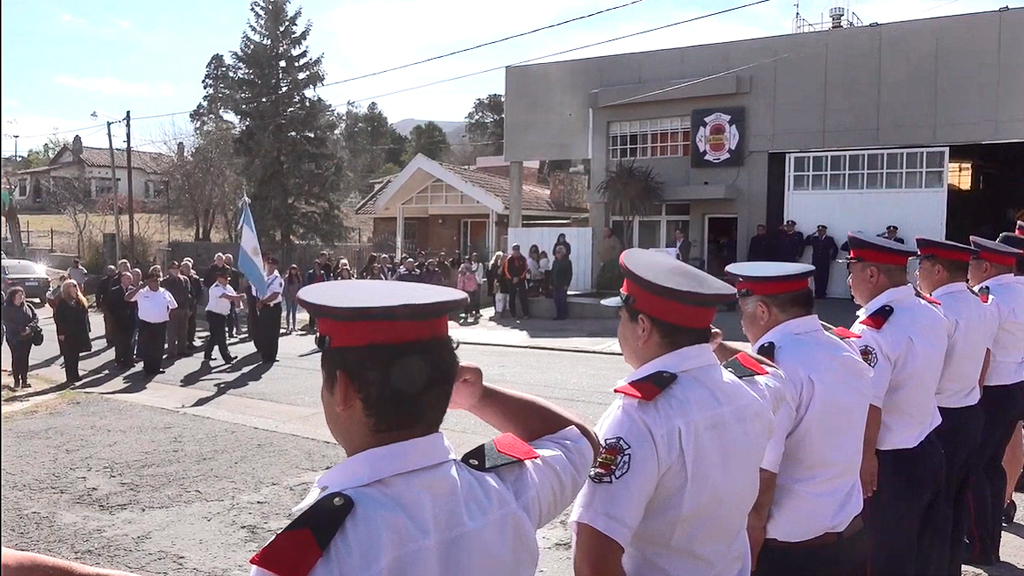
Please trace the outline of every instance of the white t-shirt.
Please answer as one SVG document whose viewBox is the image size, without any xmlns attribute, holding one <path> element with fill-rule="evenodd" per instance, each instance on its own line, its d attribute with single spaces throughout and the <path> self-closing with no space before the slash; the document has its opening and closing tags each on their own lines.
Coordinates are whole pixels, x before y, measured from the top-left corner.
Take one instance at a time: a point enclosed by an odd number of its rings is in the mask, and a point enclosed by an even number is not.
<svg viewBox="0 0 1024 576">
<path fill-rule="evenodd" d="M 231 313 L 231 300 L 221 297 L 223 295 L 235 296 L 237 294 L 231 286 L 227 284 L 222 286 L 219 282 L 213 285 L 209 290 L 209 301 L 205 310 L 227 316 Z"/>
<path fill-rule="evenodd" d="M 138 291 L 131 299 L 138 304 L 138 316 L 140 320 L 150 323 L 160 323 L 169 321 L 169 310 L 177 308 L 177 303 L 172 295 L 165 289 L 161 287 L 154 291 L 147 286 Z"/>
<path fill-rule="evenodd" d="M 986 304 L 962 282 L 956 282 L 938 288 L 930 295 L 942 303 L 941 310 L 952 326 L 952 334 L 946 352 L 937 393 L 937 405 L 944 408 L 957 408 L 974 405 L 980 400 L 981 392 L 978 384 L 987 349 L 991 348 L 999 326 L 996 307 L 991 304 Z"/>
<path fill-rule="evenodd" d="M 771 330 L 753 345 L 754 350 L 770 342 L 774 344 L 774 362 L 786 373 L 781 385 L 786 397 L 776 414 L 774 432 L 766 450 L 762 468 L 777 474 L 776 488 L 767 525 L 767 537 L 787 542 L 801 542 L 825 533 L 843 531 L 864 507 L 860 475 L 864 433 L 870 398 L 871 369 L 851 347 L 823 330 L 817 314 L 785 321 Z"/>
<path fill-rule="evenodd" d="M 984 386 L 1015 384 L 1024 380 L 1024 324 L 1024 282 L 1008 273 L 991 278 L 978 286 L 979 290 L 987 287 L 990 292 L 991 305 L 995 307 L 999 325 L 992 347 L 991 359 Z"/>
<path fill-rule="evenodd" d="M 651 402 L 620 394 L 602 417 L 595 430 L 603 445 L 602 459 L 609 472 L 593 473 L 578 496 L 569 521 L 574 531 L 579 523 L 587 524 L 619 543 L 625 550 L 622 561 L 627 575 L 674 576 L 685 574 L 708 576 L 745 576 L 750 574 L 751 562 L 746 520 L 758 493 L 759 470 L 771 431 L 773 416 L 765 401 L 720 365 L 709 344 L 678 349 L 646 363 L 623 381 L 630 382 L 660 371 L 674 372 L 679 377 Z"/>
<path fill-rule="evenodd" d="M 364 451 L 341 462 L 322 475 L 297 511 L 329 494 L 341 491 L 352 499 L 354 507 L 308 576 L 333 576 L 340 575 L 379 576 L 403 574 L 422 576 L 486 575 L 491 576 L 534 576 L 539 558 L 536 532 L 570 505 L 585 480 L 594 452 L 585 437 L 575 428 L 568 428 L 530 443 L 539 455 L 537 459 L 516 462 L 482 473 L 460 462 L 441 432 L 435 434 Z M 270 576 L 271 572 L 254 566 L 252 576 Z"/>
<path fill-rule="evenodd" d="M 876 448 L 880 450 L 915 448 L 941 421 L 936 399 L 939 380 L 952 328 L 937 307 L 918 297 L 910 284 L 887 289 L 858 311 L 858 320 L 850 330 L 862 336 L 857 343 L 863 359 L 874 371 L 871 381 L 872 405 L 882 408 L 882 420 Z M 872 315 L 884 306 L 892 306 L 893 312 L 880 328 L 872 328 Z"/>
</svg>

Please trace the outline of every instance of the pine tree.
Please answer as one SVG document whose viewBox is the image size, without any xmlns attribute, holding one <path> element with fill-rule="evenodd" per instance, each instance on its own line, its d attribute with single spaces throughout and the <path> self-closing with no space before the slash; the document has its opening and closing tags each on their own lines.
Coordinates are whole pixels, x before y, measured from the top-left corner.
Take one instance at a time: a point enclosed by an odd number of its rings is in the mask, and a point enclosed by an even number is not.
<svg viewBox="0 0 1024 576">
<path fill-rule="evenodd" d="M 243 173 L 247 181 L 254 219 L 261 234 L 284 245 L 296 240 L 331 242 L 343 236 L 339 200 L 343 179 L 342 153 L 338 137 L 339 119 L 332 108 L 312 91 L 324 82 L 321 56 L 311 57 L 306 46 L 312 23 L 300 24 L 301 8 L 289 13 L 288 0 L 254 0 L 250 6 L 252 16 L 238 50 L 232 53 L 231 85 L 234 95 L 229 105 L 240 125 L 235 147 L 242 158 Z"/>
</svg>

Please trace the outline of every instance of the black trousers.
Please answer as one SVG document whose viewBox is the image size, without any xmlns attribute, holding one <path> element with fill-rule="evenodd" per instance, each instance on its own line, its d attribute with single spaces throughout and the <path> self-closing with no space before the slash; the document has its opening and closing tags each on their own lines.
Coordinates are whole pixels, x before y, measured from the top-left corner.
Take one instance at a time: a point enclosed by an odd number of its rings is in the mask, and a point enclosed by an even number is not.
<svg viewBox="0 0 1024 576">
<path fill-rule="evenodd" d="M 863 529 L 836 542 L 825 545 L 802 545 L 766 540 L 757 559 L 757 566 L 752 576 L 863 576 L 867 575 L 868 545 L 867 531 Z"/>
<path fill-rule="evenodd" d="M 191 308 L 187 324 L 187 332 L 186 341 L 187 347 L 191 347 L 195 346 L 195 337 L 197 330 L 197 317 L 198 313 L 196 308 Z"/>
<path fill-rule="evenodd" d="M 937 546 L 948 546 L 948 529 L 942 526 L 943 507 L 944 458 L 941 447 L 933 431 L 914 448 L 878 451 L 878 490 L 865 501 L 865 520 L 868 531 L 870 569 L 872 576 L 930 576 Z"/>
<path fill-rule="evenodd" d="M 513 317 L 520 316 L 529 316 L 528 297 L 528 291 L 526 281 L 522 281 L 517 283 L 510 283 L 509 302 L 509 308 L 510 312 Z M 519 314 L 517 314 L 516 300 L 517 295 L 521 305 L 521 309 Z"/>
<path fill-rule="evenodd" d="M 556 315 L 555 319 L 563 319 L 567 318 L 568 309 L 567 294 L 568 287 L 554 287 L 554 294 L 553 298 L 556 311 Z"/>
<path fill-rule="evenodd" d="M 979 404 L 957 408 L 939 408 L 943 423 L 936 429 L 936 436 L 943 450 L 945 466 L 944 496 L 945 514 L 944 525 L 951 527 L 947 546 L 938 547 L 933 571 L 934 575 L 960 576 L 965 551 L 964 540 L 966 527 L 968 482 L 972 465 L 976 461 L 973 456 L 980 442 L 984 416 Z"/>
<path fill-rule="evenodd" d="M 8 344 L 11 351 L 12 359 L 12 375 L 16 385 L 27 383 L 27 376 L 30 364 L 29 359 L 32 346 L 31 340 L 20 340 L 13 342 L 9 340 Z"/>
<path fill-rule="evenodd" d="M 71 351 L 66 348 L 61 352 L 64 360 L 64 367 L 67 382 L 78 382 L 81 378 L 79 371 L 79 364 L 81 352 L 77 350 Z"/>
<path fill-rule="evenodd" d="M 226 327 L 229 316 L 210 311 L 206 311 L 206 318 L 209 328 L 209 336 L 205 344 L 204 355 L 206 359 L 212 359 L 213 349 L 217 347 L 223 360 L 228 361 L 231 357 L 227 343 Z"/>
<path fill-rule="evenodd" d="M 1024 381 L 1009 385 L 984 386 L 979 404 L 984 414 L 984 422 L 979 443 L 975 454 L 977 459 L 973 467 L 969 484 L 968 509 L 969 516 L 967 533 L 969 558 L 998 561 L 1002 527 L 1001 518 L 1005 503 L 1006 475 L 1002 465 L 1002 459 L 1013 433 L 1015 425 L 1022 417 L 1024 410 Z"/>
<path fill-rule="evenodd" d="M 814 286 L 815 298 L 822 299 L 826 298 L 828 285 L 829 283 L 831 262 L 814 262 L 813 264 L 815 268 L 814 277 Z"/>
<path fill-rule="evenodd" d="M 167 322 L 151 323 L 138 319 L 138 343 L 140 355 L 143 361 L 143 371 L 148 374 L 157 374 L 162 367 L 163 353 L 166 341 L 166 332 Z"/>
<path fill-rule="evenodd" d="M 259 299 L 249 291 L 246 292 L 247 302 L 247 333 L 249 337 L 253 342 L 257 350 L 260 350 L 261 344 L 261 339 L 259 336 L 259 311 L 258 307 Z M 240 328 L 236 326 L 236 330 L 240 333 Z"/>
<path fill-rule="evenodd" d="M 236 333 L 236 329 L 238 326 L 238 304 L 234 302 L 230 302 L 231 310 L 227 318 L 227 335 L 230 337 L 234 337 Z"/>
<path fill-rule="evenodd" d="M 264 361 L 276 360 L 277 356 L 280 333 L 282 310 L 282 305 L 280 303 L 270 306 L 265 306 L 259 310 L 258 333 L 260 343 L 257 347 Z"/>
<path fill-rule="evenodd" d="M 133 318 L 131 323 L 118 324 L 114 332 L 115 360 L 115 365 L 126 367 L 134 366 L 133 342 L 135 334 L 135 324 Z"/>
</svg>

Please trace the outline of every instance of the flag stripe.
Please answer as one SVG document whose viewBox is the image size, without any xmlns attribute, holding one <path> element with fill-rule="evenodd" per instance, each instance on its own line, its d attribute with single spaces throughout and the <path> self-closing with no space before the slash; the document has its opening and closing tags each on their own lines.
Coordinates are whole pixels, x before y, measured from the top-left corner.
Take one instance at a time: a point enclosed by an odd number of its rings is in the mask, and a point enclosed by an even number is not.
<svg viewBox="0 0 1024 576">
<path fill-rule="evenodd" d="M 243 201 L 242 210 L 240 242 L 238 261 L 238 268 L 246 277 L 250 284 L 254 286 L 260 298 L 266 297 L 266 281 L 263 264 L 263 259 L 253 219 L 249 207 L 248 201 Z"/>
</svg>

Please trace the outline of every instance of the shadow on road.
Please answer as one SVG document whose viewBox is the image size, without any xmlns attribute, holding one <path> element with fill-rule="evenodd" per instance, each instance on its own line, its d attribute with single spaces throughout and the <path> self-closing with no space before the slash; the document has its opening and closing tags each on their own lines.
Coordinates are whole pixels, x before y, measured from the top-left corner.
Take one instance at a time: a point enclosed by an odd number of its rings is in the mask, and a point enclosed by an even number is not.
<svg viewBox="0 0 1024 576">
<path fill-rule="evenodd" d="M 232 380 L 216 384 L 214 393 L 208 396 L 199 399 L 187 408 L 194 408 L 204 406 L 219 397 L 226 395 L 231 391 L 243 388 L 254 382 L 260 380 L 264 374 L 270 370 L 273 364 L 261 362 L 248 370 L 240 374 Z"/>
</svg>

